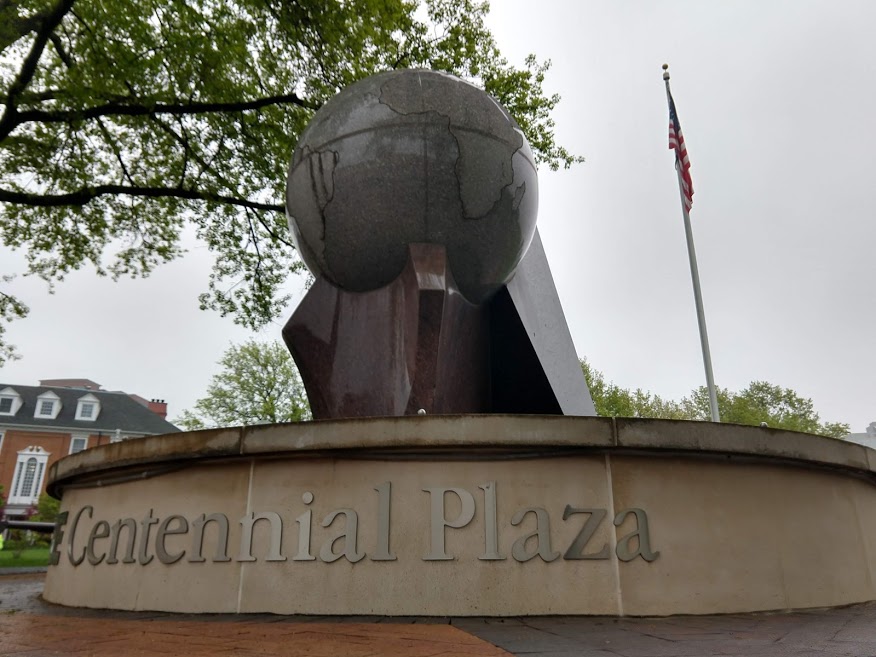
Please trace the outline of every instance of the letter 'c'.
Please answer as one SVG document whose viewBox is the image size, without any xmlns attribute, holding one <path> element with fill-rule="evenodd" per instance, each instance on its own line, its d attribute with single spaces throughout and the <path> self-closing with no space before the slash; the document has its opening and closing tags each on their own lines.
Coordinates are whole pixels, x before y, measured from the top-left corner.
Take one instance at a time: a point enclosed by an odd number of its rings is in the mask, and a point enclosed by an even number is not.
<svg viewBox="0 0 876 657">
<path fill-rule="evenodd" d="M 81 515 L 87 510 L 89 519 L 93 517 L 93 507 L 90 505 L 86 505 L 79 510 L 75 516 L 70 528 L 69 537 L 67 545 L 67 552 L 68 558 L 73 566 L 78 566 L 85 560 L 86 554 L 85 548 L 83 548 L 81 556 L 77 558 L 73 555 L 74 549 L 74 542 L 76 532 Z"/>
</svg>

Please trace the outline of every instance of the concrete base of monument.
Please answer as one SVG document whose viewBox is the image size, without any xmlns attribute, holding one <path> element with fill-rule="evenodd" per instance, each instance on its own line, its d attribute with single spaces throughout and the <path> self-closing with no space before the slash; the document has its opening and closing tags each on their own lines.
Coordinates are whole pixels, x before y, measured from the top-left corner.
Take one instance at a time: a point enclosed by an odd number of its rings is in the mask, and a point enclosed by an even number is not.
<svg viewBox="0 0 876 657">
<path fill-rule="evenodd" d="M 876 600 L 876 452 L 856 444 L 771 429 L 687 422 L 540 416 L 423 416 L 305 423 L 195 432 L 129 441 L 88 450 L 59 461 L 50 472 L 50 491 L 63 497 L 44 599 L 64 605 L 112 609 L 229 613 L 271 612 L 279 614 L 493 616 L 563 614 L 630 615 L 706 614 L 832 606 Z"/>
</svg>

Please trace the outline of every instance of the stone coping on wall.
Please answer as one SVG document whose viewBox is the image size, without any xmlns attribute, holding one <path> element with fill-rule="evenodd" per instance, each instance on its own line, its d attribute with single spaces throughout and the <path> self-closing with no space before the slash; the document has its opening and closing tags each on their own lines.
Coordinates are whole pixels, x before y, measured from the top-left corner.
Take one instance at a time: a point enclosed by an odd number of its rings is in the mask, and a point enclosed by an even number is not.
<svg viewBox="0 0 876 657">
<path fill-rule="evenodd" d="M 75 483 L 109 484 L 113 477 L 142 477 L 199 462 L 245 457 L 266 458 L 272 457 L 293 458 L 328 456 L 355 458 L 458 458 L 509 455 L 519 457 L 582 452 L 611 452 L 746 457 L 848 471 L 876 482 L 876 451 L 854 443 L 826 437 L 768 428 L 704 422 L 626 418 L 514 415 L 460 415 L 363 418 L 213 429 L 147 437 L 92 448 L 63 458 L 50 467 L 48 492 L 59 499 L 65 487 Z"/>
</svg>

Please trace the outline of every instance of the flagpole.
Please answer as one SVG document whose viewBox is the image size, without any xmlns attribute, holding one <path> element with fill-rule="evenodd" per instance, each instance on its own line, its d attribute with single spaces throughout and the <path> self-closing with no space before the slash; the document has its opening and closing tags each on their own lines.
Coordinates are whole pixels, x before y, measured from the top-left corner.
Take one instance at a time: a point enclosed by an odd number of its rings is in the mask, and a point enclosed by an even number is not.
<svg viewBox="0 0 876 657">
<path fill-rule="evenodd" d="M 682 173 L 680 168 L 676 166 L 684 223 L 692 280 L 704 365 L 709 395 L 711 418 L 713 422 L 720 422 L 715 384 L 713 375 L 708 337 L 704 313 L 697 261 L 689 214 L 684 195 Z M 669 79 L 668 64 L 663 64 L 663 77 L 666 89 L 667 101 L 671 102 Z"/>
</svg>

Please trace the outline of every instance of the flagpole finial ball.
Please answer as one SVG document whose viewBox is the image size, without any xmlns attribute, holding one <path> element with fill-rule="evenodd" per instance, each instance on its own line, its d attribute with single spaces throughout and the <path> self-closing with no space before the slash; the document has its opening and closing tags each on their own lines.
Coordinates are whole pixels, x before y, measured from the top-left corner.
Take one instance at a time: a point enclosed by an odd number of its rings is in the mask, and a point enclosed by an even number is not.
<svg viewBox="0 0 876 657">
<path fill-rule="evenodd" d="M 662 69 L 665 71 L 667 71 L 669 67 L 670 66 L 666 63 L 665 62 L 662 66 Z"/>
<path fill-rule="evenodd" d="M 297 143 L 287 178 L 286 207 L 292 238 L 309 270 L 348 292 L 365 292 L 388 285 L 400 275 L 407 263 L 409 243 L 443 244 L 454 280 L 464 296 L 473 303 L 482 303 L 510 279 L 532 240 L 536 225 L 538 185 L 535 161 L 524 134 L 512 116 L 484 91 L 452 75 L 423 70 L 400 70 L 377 74 L 348 86 L 318 110 Z"/>
</svg>

